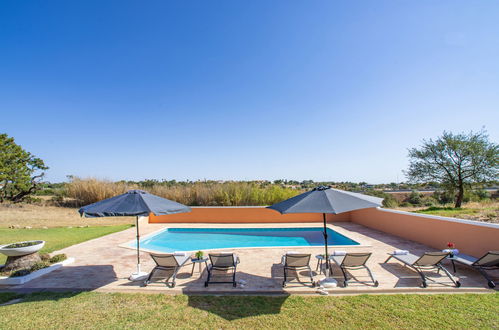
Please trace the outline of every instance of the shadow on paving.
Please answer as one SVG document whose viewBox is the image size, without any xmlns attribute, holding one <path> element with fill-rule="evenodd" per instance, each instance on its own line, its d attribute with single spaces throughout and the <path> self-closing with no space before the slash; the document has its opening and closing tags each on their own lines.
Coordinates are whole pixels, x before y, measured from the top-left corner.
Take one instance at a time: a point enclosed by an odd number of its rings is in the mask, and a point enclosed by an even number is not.
<svg viewBox="0 0 499 330">
<path fill-rule="evenodd" d="M 401 264 L 394 261 L 390 261 L 387 263 L 382 263 L 381 267 L 398 277 L 398 280 L 394 287 L 407 287 L 422 288 L 422 282 L 421 278 L 418 273 L 414 270 Z M 435 271 L 426 271 L 422 273 L 424 273 L 427 279 L 428 285 L 433 287 L 437 286 L 446 287 L 455 287 L 454 283 L 442 272 L 438 273 Z M 467 281 L 467 287 L 472 286 Z"/>
<path fill-rule="evenodd" d="M 63 267 L 59 269 L 21 285 L 8 288 L 2 291 L 8 291 L 20 293 L 26 293 L 46 291 L 55 292 L 62 292 L 79 291 L 94 290 L 114 282 L 118 279 L 116 274 L 112 265 L 87 265 L 85 266 L 71 266 Z"/>
<path fill-rule="evenodd" d="M 258 292 L 262 294 L 267 294 L 284 295 L 288 293 L 282 289 L 283 278 L 283 267 L 281 263 L 271 265 L 271 277 L 261 276 L 237 270 L 236 277 L 237 286 L 233 287 L 231 283 L 210 283 L 208 287 L 204 286 L 207 276 L 207 271 L 204 269 L 200 274 L 198 273 L 191 276 L 190 267 L 185 267 L 180 270 L 176 277 L 176 284 L 175 289 L 179 289 L 185 294 L 223 294 L 227 295 L 236 294 L 245 294 Z M 288 273 L 288 282 L 286 288 L 298 287 L 301 288 L 313 288 L 310 282 L 309 272 L 305 270 L 297 272 L 290 270 Z M 164 287 L 171 288 L 173 270 L 165 270 L 156 272 L 154 277 L 147 287 L 152 289 L 160 287 Z M 224 273 L 219 271 L 212 276 L 212 281 L 232 281 L 232 272 L 228 272 Z M 122 287 L 144 287 L 144 281 L 122 283 L 118 285 Z M 165 285 L 168 278 L 169 284 Z M 313 271 L 314 277 L 317 273 Z"/>
<path fill-rule="evenodd" d="M 350 231 L 359 233 L 365 236 L 391 246 L 395 249 L 406 250 L 415 255 L 420 256 L 427 252 L 436 251 L 440 251 L 439 249 L 428 247 L 420 243 L 383 232 L 372 228 L 364 227 L 354 227 L 349 223 L 334 223 L 331 227 L 337 226 Z M 390 272 L 400 279 L 396 282 L 395 287 L 421 287 L 421 280 L 417 272 L 401 264 L 394 260 L 392 260 L 387 263 L 379 263 L 381 267 Z M 442 264 L 455 278 L 459 278 L 463 287 L 472 288 L 485 288 L 489 289 L 486 281 L 479 272 L 469 267 L 456 264 L 457 272 L 455 275 L 452 271 L 452 263 L 448 260 L 444 260 Z M 430 275 L 428 284 L 445 287 L 454 287 L 453 283 L 444 275 L 429 272 Z M 494 272 L 488 274 L 494 277 Z M 439 282 L 441 277 L 445 281 Z M 495 273 L 499 276 L 499 270 Z M 389 256 L 386 253 L 386 258 Z M 442 248 L 446 248 L 444 245 Z"/>
</svg>

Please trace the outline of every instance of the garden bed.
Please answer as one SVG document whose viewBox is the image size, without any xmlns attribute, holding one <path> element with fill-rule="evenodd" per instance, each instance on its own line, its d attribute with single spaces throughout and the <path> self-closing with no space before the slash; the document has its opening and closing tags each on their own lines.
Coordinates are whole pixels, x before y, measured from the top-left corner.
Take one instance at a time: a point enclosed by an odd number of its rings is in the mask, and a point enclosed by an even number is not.
<svg viewBox="0 0 499 330">
<path fill-rule="evenodd" d="M 44 268 L 34 271 L 33 271 L 26 275 L 22 276 L 11 277 L 7 276 L 0 276 L 0 285 L 20 285 L 58 269 L 66 265 L 73 263 L 75 259 L 73 258 L 68 258 L 60 262 L 54 263 Z M 4 265 L 0 265 L 0 270 L 2 266 Z"/>
</svg>

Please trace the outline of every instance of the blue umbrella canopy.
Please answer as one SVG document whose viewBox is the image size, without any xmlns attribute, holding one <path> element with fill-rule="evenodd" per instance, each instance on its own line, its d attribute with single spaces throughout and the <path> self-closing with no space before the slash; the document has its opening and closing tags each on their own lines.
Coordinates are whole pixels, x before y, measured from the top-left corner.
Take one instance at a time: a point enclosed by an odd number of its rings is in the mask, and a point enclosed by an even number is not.
<svg viewBox="0 0 499 330">
<path fill-rule="evenodd" d="M 370 208 L 382 206 L 382 198 L 375 197 L 357 193 L 334 189 L 328 186 L 320 186 L 312 190 L 288 199 L 267 207 L 273 209 L 283 214 L 292 213 L 317 213 L 336 214 L 366 208 Z"/>
<path fill-rule="evenodd" d="M 123 194 L 88 205 L 80 208 L 79 212 L 82 216 L 89 217 L 125 216 L 148 216 L 151 212 L 155 215 L 163 215 L 187 212 L 192 211 L 189 207 L 179 203 L 154 195 L 142 190 L 131 190 Z"/>
<path fill-rule="evenodd" d="M 140 271 L 140 247 L 139 216 L 149 216 L 150 212 L 156 215 L 163 215 L 190 212 L 191 208 L 182 204 L 156 196 L 142 190 L 131 190 L 123 194 L 94 203 L 80 208 L 79 211 L 80 215 L 87 217 L 129 216 L 136 216 L 136 231 L 137 267 L 137 271 L 129 277 L 132 280 L 139 280 L 147 274 Z"/>
<path fill-rule="evenodd" d="M 323 225 L 324 229 L 323 234 L 325 242 L 326 268 L 329 269 L 328 246 L 327 240 L 328 238 L 326 220 L 326 214 L 337 214 L 365 208 L 372 208 L 382 206 L 382 198 L 375 197 L 331 188 L 330 186 L 320 186 L 312 190 L 267 207 L 267 208 L 275 210 L 282 214 L 295 213 L 323 213 Z"/>
</svg>

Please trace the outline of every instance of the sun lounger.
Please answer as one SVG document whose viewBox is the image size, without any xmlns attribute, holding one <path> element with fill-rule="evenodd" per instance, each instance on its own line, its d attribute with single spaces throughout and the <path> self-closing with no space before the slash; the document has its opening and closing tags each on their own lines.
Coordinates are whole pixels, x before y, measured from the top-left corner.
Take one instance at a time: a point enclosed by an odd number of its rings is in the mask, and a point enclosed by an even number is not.
<svg viewBox="0 0 499 330">
<path fill-rule="evenodd" d="M 160 271 L 160 270 L 169 272 L 174 271 L 170 277 L 167 277 L 165 283 L 171 287 L 175 287 L 176 276 L 181 267 L 186 264 L 190 257 L 185 255 L 184 253 L 175 253 L 173 254 L 149 254 L 156 264 L 156 265 L 150 273 L 148 277 L 144 282 L 144 286 L 146 286 L 150 283 L 153 278 L 155 272 Z M 168 282 L 171 277 L 172 281 Z"/>
<path fill-rule="evenodd" d="M 366 269 L 375 287 L 379 286 L 379 283 L 374 277 L 370 269 L 366 265 L 366 263 L 370 257 L 372 253 L 347 253 L 344 255 L 332 255 L 331 259 L 335 264 L 339 266 L 343 274 L 344 278 L 344 286 L 347 286 L 349 280 L 347 276 L 347 271 L 349 270 Z"/>
<path fill-rule="evenodd" d="M 205 287 L 208 287 L 209 283 L 232 283 L 235 288 L 237 284 L 235 279 L 237 266 L 240 262 L 238 257 L 233 253 L 217 253 L 215 254 L 209 254 L 210 263 L 207 268 L 208 276 L 205 282 Z M 214 271 L 219 271 L 223 272 L 232 271 L 233 272 L 232 277 L 232 281 L 212 281 L 211 278 Z"/>
<path fill-rule="evenodd" d="M 454 263 L 455 262 L 471 267 L 479 271 L 485 278 L 489 287 L 493 289 L 496 285 L 489 275 L 487 274 L 487 270 L 499 270 L 499 251 L 490 251 L 486 253 L 486 254 L 479 258 L 460 253 L 449 258 L 452 262 L 455 274 L 456 271 Z"/>
<path fill-rule="evenodd" d="M 409 253 L 405 254 L 399 254 L 391 253 L 385 263 L 389 261 L 392 258 L 394 258 L 415 270 L 418 273 L 422 280 L 422 285 L 425 289 L 427 286 L 427 278 L 423 272 L 426 271 L 435 271 L 439 272 L 441 270 L 449 277 L 456 287 L 460 287 L 461 285 L 460 281 L 455 281 L 449 272 L 443 267 L 441 263 L 449 254 L 445 252 L 426 252 L 420 257 Z"/>
<path fill-rule="evenodd" d="M 296 272 L 304 269 L 309 271 L 310 282 L 314 288 L 315 284 L 313 277 L 312 271 L 309 265 L 311 254 L 291 253 L 287 252 L 283 257 L 284 275 L 284 280 L 281 286 L 285 287 L 288 280 L 288 270 L 292 270 Z"/>
</svg>

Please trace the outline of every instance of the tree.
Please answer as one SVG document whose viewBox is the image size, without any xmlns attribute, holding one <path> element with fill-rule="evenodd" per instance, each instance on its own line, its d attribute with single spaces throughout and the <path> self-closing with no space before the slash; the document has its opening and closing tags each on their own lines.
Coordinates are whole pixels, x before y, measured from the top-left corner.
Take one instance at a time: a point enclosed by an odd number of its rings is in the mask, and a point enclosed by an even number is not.
<svg viewBox="0 0 499 330">
<path fill-rule="evenodd" d="M 34 156 L 15 143 L 14 139 L 5 134 L 0 134 L 0 202 L 9 201 L 18 202 L 33 193 L 38 189 L 38 185 L 41 179 L 44 175 L 43 170 L 47 170 L 48 168 L 41 159 Z"/>
<path fill-rule="evenodd" d="M 477 183 L 484 183 L 491 180 L 497 180 L 499 165 L 499 145 L 489 141 L 487 133 L 483 131 L 476 133 L 472 132 L 456 134 L 444 131 L 443 135 L 435 140 L 423 140 L 423 145 L 419 148 L 409 149 L 410 164 L 406 175 L 411 181 L 420 182 L 436 181 L 451 191 L 455 192 L 455 208 L 460 207 L 462 203 L 465 189 Z"/>
</svg>

